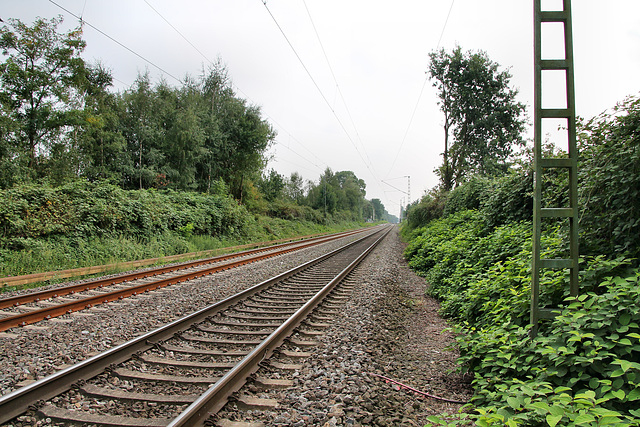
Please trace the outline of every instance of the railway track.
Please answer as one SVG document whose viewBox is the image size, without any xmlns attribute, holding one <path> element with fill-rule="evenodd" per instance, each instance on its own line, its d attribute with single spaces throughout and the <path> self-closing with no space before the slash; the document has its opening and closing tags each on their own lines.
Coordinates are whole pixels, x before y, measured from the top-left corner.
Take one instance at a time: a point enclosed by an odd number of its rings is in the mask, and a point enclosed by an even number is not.
<svg viewBox="0 0 640 427">
<path fill-rule="evenodd" d="M 278 378 L 277 370 L 296 369 L 295 359 L 305 357 L 304 346 L 313 345 L 313 337 L 322 333 L 331 312 L 342 303 L 345 296 L 337 287 L 388 232 L 390 228 L 378 230 L 327 254 L 173 322 L 20 389 L 0 398 L 0 422 L 4 423 L 32 408 L 39 417 L 64 425 L 75 423 L 93 425 L 170 426 L 201 425 L 221 408 L 242 386 L 250 375 L 255 374 L 254 383 L 263 388 L 286 387 L 288 383 Z M 260 369 L 276 350 L 286 362 L 273 362 L 264 374 Z M 278 350 L 285 341 L 287 348 Z"/>
<path fill-rule="evenodd" d="M 157 289 L 228 269 L 324 243 L 364 231 L 356 230 L 347 232 L 265 247 L 194 261 L 150 269 L 140 272 L 133 272 L 53 289 L 33 292 L 8 298 L 0 299 L 0 332 L 19 326 L 23 326 L 56 317 Z"/>
</svg>

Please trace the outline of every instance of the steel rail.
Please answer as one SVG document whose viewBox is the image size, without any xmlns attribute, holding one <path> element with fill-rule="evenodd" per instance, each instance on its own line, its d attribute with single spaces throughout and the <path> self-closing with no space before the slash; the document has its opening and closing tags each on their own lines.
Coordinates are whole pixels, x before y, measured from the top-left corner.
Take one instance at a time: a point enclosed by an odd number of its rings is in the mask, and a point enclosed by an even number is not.
<svg viewBox="0 0 640 427">
<path fill-rule="evenodd" d="M 340 238 L 346 236 L 342 235 L 335 237 L 327 238 L 320 241 L 309 242 L 292 247 L 288 246 L 275 252 L 259 255 L 192 272 L 173 277 L 133 286 L 123 289 L 83 298 L 74 301 L 70 301 L 53 306 L 0 318 L 0 332 L 14 327 L 23 326 L 78 311 L 90 308 L 94 306 L 119 300 L 147 292 L 207 275 L 277 256 Z M 142 277 L 149 277 L 145 273 Z"/>
<path fill-rule="evenodd" d="M 167 427 L 201 426 L 209 416 L 218 412 L 227 402 L 229 397 L 244 385 L 248 377 L 257 371 L 262 360 L 270 357 L 273 353 L 293 332 L 325 298 L 378 244 L 389 232 L 392 228 L 388 227 L 381 236 L 306 303 L 301 307 L 288 319 L 264 340 L 245 357 L 170 423 Z"/>
<path fill-rule="evenodd" d="M 142 268 L 160 262 L 188 262 L 187 259 L 202 259 L 217 256 L 212 254 L 229 253 L 238 251 L 264 247 L 272 247 L 278 244 L 287 243 L 294 243 L 313 238 L 320 238 L 342 233 L 318 233 L 314 234 L 285 239 L 281 239 L 269 241 L 258 242 L 235 246 L 159 257 L 86 267 L 84 267 L 14 276 L 7 276 L 0 278 L 0 287 L 21 285 L 33 283 L 45 282 L 52 279 L 62 279 L 104 273 L 117 268 L 122 271 Z"/>
<path fill-rule="evenodd" d="M 54 289 L 39 291 L 7 298 L 0 299 L 0 309 L 47 299 L 95 289 L 147 277 L 199 266 L 226 260 L 299 244 L 303 242 L 319 242 L 328 241 L 365 231 L 366 229 L 352 231 L 325 236 L 316 237 L 302 241 L 301 240 L 228 254 L 221 255 L 203 260 L 192 261 L 170 266 L 159 267 L 141 272 L 126 273 L 114 277 L 98 279 L 83 283 Z"/>
<path fill-rule="evenodd" d="M 109 366 L 129 360 L 133 354 L 151 349 L 157 344 L 172 337 L 176 334 L 185 331 L 194 325 L 244 299 L 257 293 L 310 267 L 336 255 L 368 238 L 372 235 L 381 232 L 379 230 L 374 233 L 370 233 L 333 251 L 298 266 L 236 294 L 174 321 L 170 323 L 85 360 L 0 397 L 0 423 L 4 423 L 24 413 L 29 407 L 37 402 L 47 400 L 68 390 L 79 381 L 91 378 L 103 372 Z"/>
</svg>

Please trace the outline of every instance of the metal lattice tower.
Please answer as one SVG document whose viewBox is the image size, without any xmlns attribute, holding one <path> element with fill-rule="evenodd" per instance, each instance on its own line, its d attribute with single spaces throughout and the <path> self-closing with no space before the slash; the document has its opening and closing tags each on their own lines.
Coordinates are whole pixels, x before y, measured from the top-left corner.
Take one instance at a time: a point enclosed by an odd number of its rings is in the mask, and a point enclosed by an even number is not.
<svg viewBox="0 0 640 427">
<path fill-rule="evenodd" d="M 571 0 L 562 0 L 563 7 L 562 11 L 542 11 L 541 0 L 534 0 L 534 62 L 535 70 L 534 83 L 535 87 L 534 106 L 534 174 L 533 250 L 531 294 L 531 323 L 533 327 L 532 334 L 536 336 L 540 319 L 554 317 L 550 308 L 541 308 L 539 300 L 540 290 L 540 274 L 542 269 L 570 269 L 570 294 L 576 297 L 578 293 L 578 226 L 577 173 L 578 155 L 576 143 L 576 123 L 571 11 Z M 542 259 L 541 239 L 543 218 L 569 219 L 569 257 L 562 259 Z M 556 207 L 542 207 L 544 170 L 559 168 L 568 171 L 568 206 Z M 542 141 L 543 123 L 544 119 L 550 119 L 566 121 L 567 141 L 567 158 L 543 158 Z M 543 75 L 544 71 L 557 72 L 564 71 L 566 86 L 566 108 L 543 108 Z M 542 35 L 544 24 L 561 23 L 564 30 L 564 58 L 542 58 Z"/>
</svg>

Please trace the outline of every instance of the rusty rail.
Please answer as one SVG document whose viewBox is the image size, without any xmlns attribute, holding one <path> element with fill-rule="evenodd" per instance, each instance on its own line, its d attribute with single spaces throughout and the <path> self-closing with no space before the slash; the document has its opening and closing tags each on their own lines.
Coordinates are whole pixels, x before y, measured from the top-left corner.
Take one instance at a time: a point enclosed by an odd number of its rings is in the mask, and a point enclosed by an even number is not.
<svg viewBox="0 0 640 427">
<path fill-rule="evenodd" d="M 180 265 L 178 269 L 183 269 L 253 254 L 257 255 L 247 258 L 204 269 L 170 278 L 158 280 L 98 295 L 92 296 L 29 312 L 17 314 L 0 319 L 0 332 L 19 326 L 23 326 L 78 311 L 164 287 L 254 262 L 284 254 L 354 234 L 361 231 L 355 231 L 321 238 L 309 239 L 304 243 L 296 242 L 232 254 L 201 261 L 192 262 Z M 0 300 L 0 308 L 7 307 L 92 289 L 115 284 L 177 270 L 177 267 L 164 267 L 155 270 L 122 275 L 115 278 L 98 280 L 65 288 L 43 291 L 17 297 Z M 274 252 L 263 254 L 259 253 L 276 248 L 282 248 Z"/>
<path fill-rule="evenodd" d="M 236 246 L 167 256 L 102 265 L 28 274 L 16 276 L 8 276 L 0 278 L 0 286 L 15 286 L 27 284 L 43 282 L 54 279 L 61 279 L 84 276 L 102 273 L 115 270 L 123 270 L 143 267 L 155 264 L 159 262 L 175 262 L 189 259 L 209 257 L 214 254 L 222 252 L 231 252 L 246 249 L 276 245 L 286 243 L 295 243 L 307 239 L 327 237 L 331 235 L 343 233 L 325 234 L 324 232 L 287 239 L 282 239 L 265 242 L 259 242 Z"/>
</svg>

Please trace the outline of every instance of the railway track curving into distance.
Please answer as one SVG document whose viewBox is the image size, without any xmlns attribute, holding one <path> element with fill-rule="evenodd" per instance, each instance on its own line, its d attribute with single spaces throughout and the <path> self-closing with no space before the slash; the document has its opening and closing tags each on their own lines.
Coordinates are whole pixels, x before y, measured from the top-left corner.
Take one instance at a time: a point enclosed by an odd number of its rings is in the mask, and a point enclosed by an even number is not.
<svg viewBox="0 0 640 427">
<path fill-rule="evenodd" d="M 168 266 L 154 268 L 139 272 L 133 272 L 53 289 L 32 292 L 8 298 L 0 299 L 0 332 L 16 327 L 27 325 L 121 299 L 200 277 L 313 246 L 366 231 L 362 229 L 259 248 Z"/>
<path fill-rule="evenodd" d="M 93 425 L 162 426 L 202 425 L 232 397 L 238 401 L 244 398 L 236 393 L 252 374 L 254 384 L 267 388 L 288 387 L 288 382 L 279 379 L 278 370 L 296 369 L 295 360 L 305 356 L 304 347 L 314 344 L 313 337 L 320 335 L 331 319 L 331 315 L 345 299 L 349 290 L 339 289 L 342 282 L 388 233 L 391 227 L 373 229 L 356 240 L 335 250 L 184 317 L 19 389 L 0 398 L 0 422 L 4 423 L 28 410 L 41 418 L 64 425 L 74 423 Z M 268 362 L 275 352 L 280 358 L 280 362 Z M 79 396 L 90 403 L 77 406 Z M 250 404 L 261 405 L 254 400 Z"/>
</svg>

